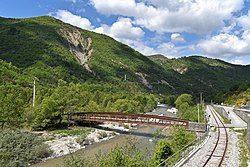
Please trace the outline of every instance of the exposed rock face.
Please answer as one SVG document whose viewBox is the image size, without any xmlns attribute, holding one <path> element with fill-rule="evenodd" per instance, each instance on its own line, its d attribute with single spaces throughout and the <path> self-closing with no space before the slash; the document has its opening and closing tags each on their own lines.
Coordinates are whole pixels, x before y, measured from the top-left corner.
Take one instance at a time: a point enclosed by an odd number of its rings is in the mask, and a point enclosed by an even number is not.
<svg viewBox="0 0 250 167">
<path fill-rule="evenodd" d="M 136 75 L 138 76 L 140 80 L 144 85 L 150 89 L 154 88 L 151 86 L 153 85 L 149 85 L 151 84 L 146 80 L 145 76 L 147 75 L 145 74 L 143 74 L 139 72 L 137 72 Z"/>
<path fill-rule="evenodd" d="M 92 40 L 90 39 L 92 38 L 84 38 L 79 30 L 70 31 L 66 29 L 59 29 L 59 33 L 67 40 L 69 46 L 70 52 L 76 55 L 76 57 L 78 60 L 89 72 L 94 73 L 89 67 L 88 64 L 89 61 L 93 50 L 91 47 Z"/>
<path fill-rule="evenodd" d="M 161 80 L 159 83 L 167 85 L 172 89 L 175 90 L 175 88 L 170 84 L 166 81 L 165 80 Z"/>
<path fill-rule="evenodd" d="M 180 74 L 184 74 L 188 69 L 187 67 L 183 68 L 173 68 L 174 70 Z"/>
</svg>

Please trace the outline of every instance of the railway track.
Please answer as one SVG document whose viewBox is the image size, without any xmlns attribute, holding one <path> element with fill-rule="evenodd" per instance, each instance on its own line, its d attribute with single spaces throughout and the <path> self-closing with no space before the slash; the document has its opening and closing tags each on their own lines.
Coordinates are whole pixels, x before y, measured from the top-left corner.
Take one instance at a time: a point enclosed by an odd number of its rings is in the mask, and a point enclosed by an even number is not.
<svg viewBox="0 0 250 167">
<path fill-rule="evenodd" d="M 216 142 L 211 152 L 207 157 L 206 155 L 207 159 L 203 162 L 203 167 L 209 167 L 207 166 L 215 167 L 226 166 L 225 162 L 225 158 L 227 150 L 228 144 L 228 135 L 227 130 L 223 122 L 218 114 L 211 105 L 209 108 L 213 117 L 214 117 L 216 123 L 217 133 L 216 137 Z"/>
</svg>

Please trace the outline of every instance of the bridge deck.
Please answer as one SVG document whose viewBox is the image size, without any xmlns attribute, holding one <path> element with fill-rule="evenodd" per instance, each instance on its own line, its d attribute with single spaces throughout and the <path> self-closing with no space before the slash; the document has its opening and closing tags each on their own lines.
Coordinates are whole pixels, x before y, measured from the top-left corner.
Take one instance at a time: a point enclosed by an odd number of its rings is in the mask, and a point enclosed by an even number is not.
<svg viewBox="0 0 250 167">
<path fill-rule="evenodd" d="M 185 119 L 181 119 L 177 118 L 162 116 L 153 115 L 145 114 L 132 114 L 117 112 L 80 112 L 78 113 L 71 113 L 69 119 L 72 121 L 85 121 L 104 122 L 114 122 L 127 123 L 142 124 L 156 126 L 165 126 L 180 125 L 186 127 L 184 128 L 188 128 L 189 124 L 189 121 Z"/>
</svg>

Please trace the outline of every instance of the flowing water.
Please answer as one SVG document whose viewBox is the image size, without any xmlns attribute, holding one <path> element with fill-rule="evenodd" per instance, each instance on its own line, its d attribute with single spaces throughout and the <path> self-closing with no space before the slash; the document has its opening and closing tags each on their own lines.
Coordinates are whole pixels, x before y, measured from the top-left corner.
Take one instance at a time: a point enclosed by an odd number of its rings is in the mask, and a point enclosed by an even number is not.
<svg viewBox="0 0 250 167">
<path fill-rule="evenodd" d="M 144 126 L 142 126 L 139 128 L 131 131 L 130 134 L 122 134 L 113 138 L 109 140 L 97 143 L 90 145 L 85 148 L 78 151 L 74 153 L 71 154 L 73 155 L 82 156 L 93 157 L 101 151 L 102 153 L 109 152 L 109 151 L 117 146 L 123 146 L 127 144 L 128 140 L 128 136 L 132 136 L 137 143 L 137 147 L 141 149 L 147 149 L 149 153 L 152 153 L 155 145 L 154 141 L 153 142 L 150 140 L 154 140 L 154 136 L 155 132 L 159 129 L 163 129 L 165 127 Z M 48 161 L 37 163 L 39 164 L 32 165 L 32 167 L 63 167 L 64 159 L 68 158 L 72 155 L 66 155 L 64 156 L 47 160 Z M 159 112 L 157 111 L 161 111 L 159 113 L 166 112 L 166 109 L 161 107 L 156 110 L 157 115 Z"/>
<path fill-rule="evenodd" d="M 126 145 L 128 140 L 128 136 L 131 136 L 137 143 L 137 147 L 142 149 L 146 149 L 150 152 L 152 152 L 153 148 L 154 148 L 155 142 L 149 141 L 151 138 L 151 141 L 156 130 L 160 128 L 161 127 L 155 127 L 145 126 L 131 132 L 140 132 L 140 135 L 136 134 L 132 134 L 128 135 L 122 134 L 113 138 L 112 139 L 97 143 L 95 143 L 86 147 L 87 148 L 83 149 L 71 154 L 73 155 L 82 156 L 93 157 L 98 153 L 101 151 L 103 153 L 108 152 L 113 148 L 115 148 L 118 144 L 118 146 L 122 146 Z M 64 156 L 47 160 L 48 161 L 37 163 L 39 164 L 32 165 L 32 167 L 52 167 L 63 166 L 64 158 L 68 158 L 72 155 L 66 155 Z"/>
</svg>

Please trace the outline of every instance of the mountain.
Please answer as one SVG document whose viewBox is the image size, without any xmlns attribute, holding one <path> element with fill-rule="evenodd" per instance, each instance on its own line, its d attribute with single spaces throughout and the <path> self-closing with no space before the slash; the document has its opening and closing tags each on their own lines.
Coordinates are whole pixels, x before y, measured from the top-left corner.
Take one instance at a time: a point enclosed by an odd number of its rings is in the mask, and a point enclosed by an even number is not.
<svg viewBox="0 0 250 167">
<path fill-rule="evenodd" d="M 200 92 L 210 95 L 223 89 L 227 89 L 233 86 L 241 83 L 250 81 L 250 66 L 245 66 L 233 65 L 219 60 L 196 56 L 187 57 L 175 59 L 169 59 L 161 55 L 145 56 L 130 47 L 115 40 L 108 36 L 81 29 L 65 23 L 52 17 L 46 16 L 32 18 L 18 19 L 0 18 L 0 58 L 5 65 L 11 63 L 13 69 L 8 69 L 4 75 L 18 71 L 19 77 L 23 75 L 23 81 L 17 82 L 28 85 L 28 78 L 37 77 L 42 85 L 57 85 L 59 80 L 63 80 L 67 82 L 82 83 L 82 82 L 118 84 L 126 79 L 128 83 L 138 85 L 146 91 L 157 92 L 163 94 L 171 94 L 190 93 L 198 96 Z M 1 76 L 0 83 L 7 82 L 12 82 L 6 77 Z M 12 80 L 17 78 L 11 76 Z"/>
<path fill-rule="evenodd" d="M 250 108 L 250 82 L 248 82 L 238 85 L 236 85 L 228 90 L 221 92 L 218 93 L 215 97 L 216 102 L 225 103 L 223 104 L 230 105 L 234 105 L 238 107 L 243 107 Z"/>
<path fill-rule="evenodd" d="M 222 60 L 206 58 L 207 57 L 196 56 L 184 57 L 176 59 L 168 59 L 161 55 L 155 55 L 148 57 L 153 61 L 163 67 L 165 72 L 168 83 L 171 83 L 172 87 L 181 92 L 188 92 L 192 94 L 198 94 L 199 91 L 209 95 L 209 94 L 213 94 L 220 91 L 227 90 L 233 86 L 238 85 L 242 83 L 249 82 L 250 68 L 249 64 L 248 66 L 235 65 L 222 61 Z"/>
</svg>

